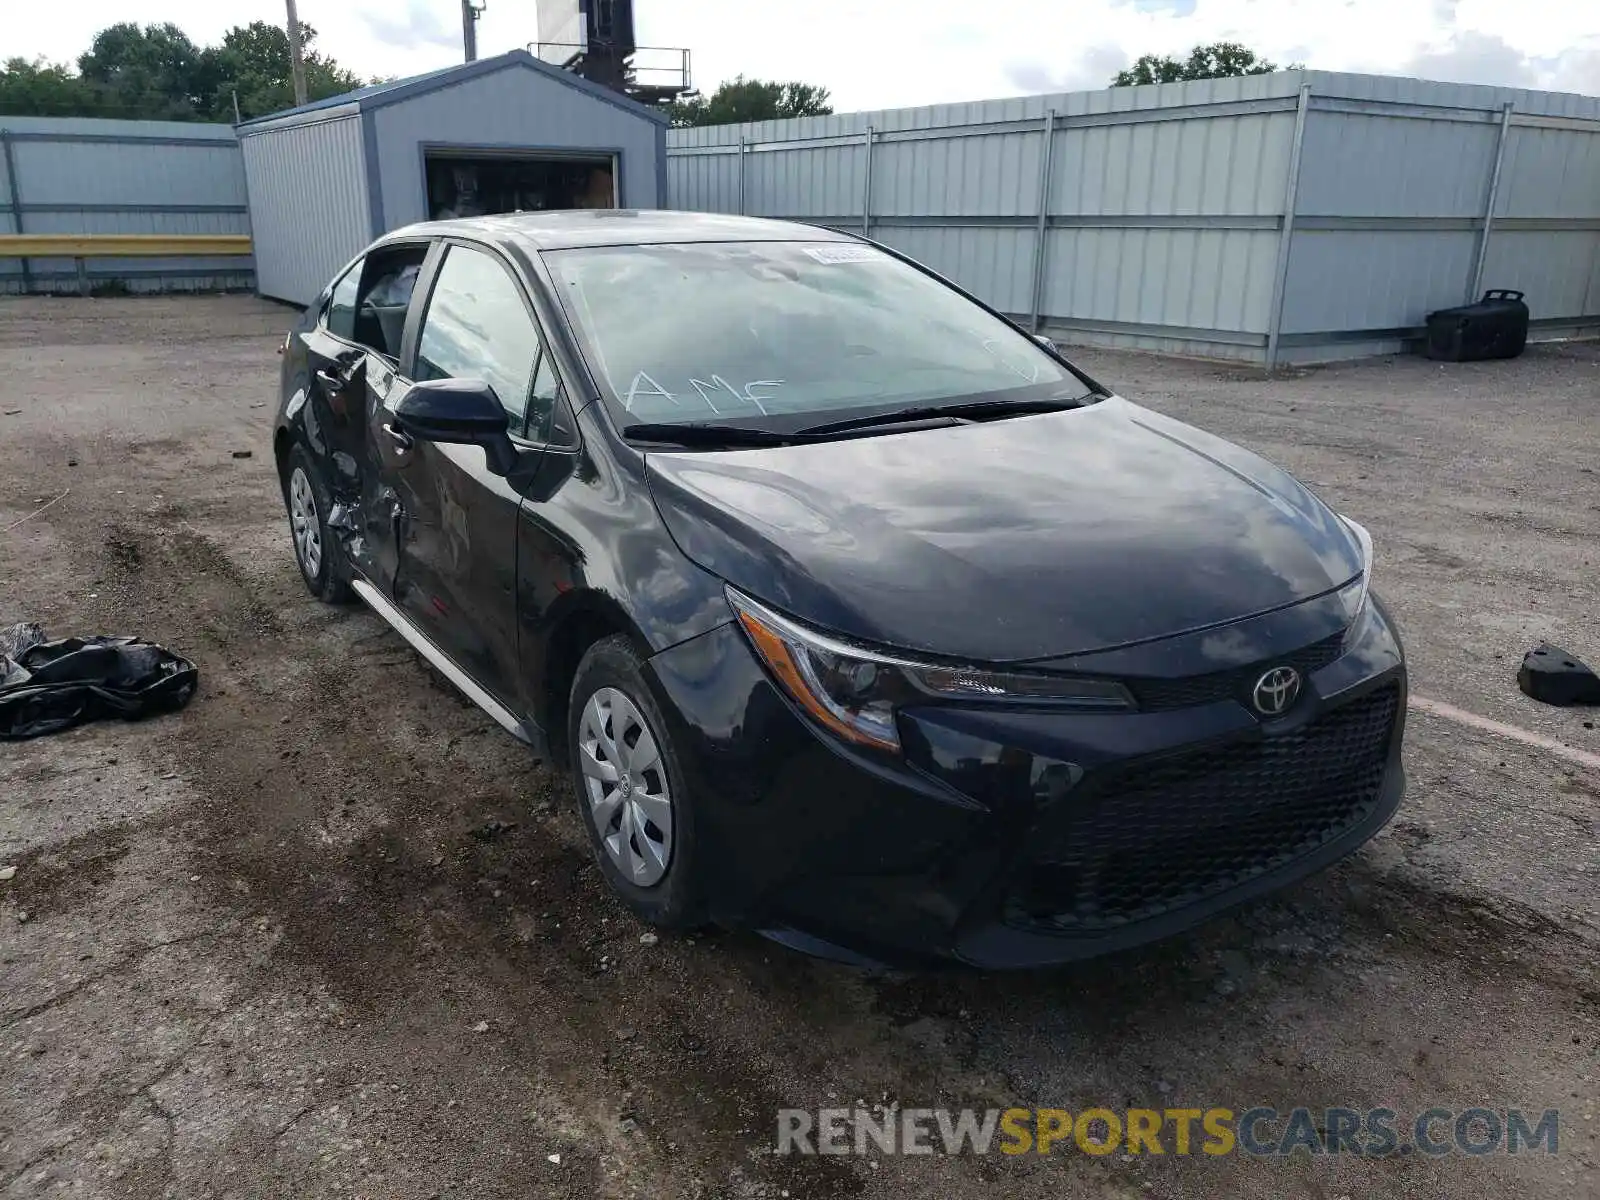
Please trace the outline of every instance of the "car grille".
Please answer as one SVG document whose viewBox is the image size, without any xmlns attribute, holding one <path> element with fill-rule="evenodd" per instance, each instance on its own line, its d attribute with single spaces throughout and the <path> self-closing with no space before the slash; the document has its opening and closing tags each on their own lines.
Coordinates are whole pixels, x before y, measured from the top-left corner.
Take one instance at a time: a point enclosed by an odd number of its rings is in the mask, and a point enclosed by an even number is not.
<svg viewBox="0 0 1600 1200">
<path fill-rule="evenodd" d="M 1237 699 L 1247 704 L 1254 685 L 1266 670 L 1282 665 L 1292 666 L 1305 677 L 1331 663 L 1342 654 L 1344 635 L 1342 631 L 1299 650 L 1249 666 L 1175 679 L 1126 679 L 1142 711 L 1158 711 L 1203 705 L 1227 699 Z"/>
<path fill-rule="evenodd" d="M 1368 818 L 1376 809 L 1400 699 L 1398 684 L 1379 689 L 1292 732 L 1132 765 L 1087 783 L 1083 794 L 1069 794 L 1036 827 L 1027 872 L 1007 901 L 1007 920 L 1062 933 L 1091 933 L 1153 917 L 1234 887 L 1313 851 Z"/>
</svg>

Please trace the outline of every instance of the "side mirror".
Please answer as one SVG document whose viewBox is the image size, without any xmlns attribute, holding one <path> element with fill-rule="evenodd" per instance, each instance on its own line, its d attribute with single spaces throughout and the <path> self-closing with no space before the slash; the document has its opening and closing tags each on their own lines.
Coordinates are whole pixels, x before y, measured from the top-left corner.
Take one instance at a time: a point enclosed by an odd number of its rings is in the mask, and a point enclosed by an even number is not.
<svg viewBox="0 0 1600 1200">
<path fill-rule="evenodd" d="M 1045 349 L 1053 354 L 1059 355 L 1059 348 L 1052 338 L 1046 335 L 1037 333 L 1032 335 L 1035 341 Z"/>
<path fill-rule="evenodd" d="M 394 408 L 395 422 L 404 433 L 416 439 L 445 444 L 479 445 L 484 448 L 490 469 L 501 475 L 508 473 L 515 460 L 515 449 L 508 436 L 508 417 L 491 385 L 479 380 L 469 379 L 423 380 L 411 386 Z"/>
</svg>

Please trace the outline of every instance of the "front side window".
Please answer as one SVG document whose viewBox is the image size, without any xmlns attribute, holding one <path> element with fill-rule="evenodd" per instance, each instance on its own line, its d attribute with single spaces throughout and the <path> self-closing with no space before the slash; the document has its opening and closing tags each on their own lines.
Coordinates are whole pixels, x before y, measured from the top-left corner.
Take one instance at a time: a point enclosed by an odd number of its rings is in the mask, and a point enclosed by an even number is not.
<svg viewBox="0 0 1600 1200">
<path fill-rule="evenodd" d="M 531 387 L 527 424 L 527 437 L 535 442 L 544 443 L 551 441 L 559 392 L 559 385 L 549 353 L 541 353 Z"/>
<path fill-rule="evenodd" d="M 355 332 L 357 297 L 365 261 L 358 261 L 334 284 L 325 312 L 325 324 L 330 333 L 347 340 L 354 340 Z"/>
<path fill-rule="evenodd" d="M 420 380 L 451 378 L 478 379 L 490 385 L 507 413 L 512 432 L 523 432 L 531 384 L 540 346 L 536 326 L 509 271 L 489 254 L 464 246 L 451 246 L 447 251 L 432 292 L 420 332 L 416 377 Z"/>
<path fill-rule="evenodd" d="M 1083 392 L 1085 384 L 1012 323 L 994 316 L 949 287 L 874 247 L 852 242 L 753 242 L 594 247 L 546 253 L 567 310 L 618 422 L 719 422 L 792 429 L 804 416 L 826 421 L 844 410 L 885 409 L 993 399 L 1049 399 Z"/>
</svg>

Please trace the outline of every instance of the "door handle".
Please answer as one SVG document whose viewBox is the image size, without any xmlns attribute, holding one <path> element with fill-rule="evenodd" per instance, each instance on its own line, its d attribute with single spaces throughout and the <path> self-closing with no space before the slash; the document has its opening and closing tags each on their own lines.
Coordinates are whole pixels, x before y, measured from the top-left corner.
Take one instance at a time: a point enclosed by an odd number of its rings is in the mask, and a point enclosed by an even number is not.
<svg viewBox="0 0 1600 1200">
<path fill-rule="evenodd" d="M 413 448 L 415 444 L 414 439 L 402 429 L 391 423 L 383 423 L 382 430 L 396 443 L 400 450 L 407 451 Z"/>
<path fill-rule="evenodd" d="M 349 381 L 337 374 L 324 368 L 318 368 L 315 373 L 318 380 L 326 387 L 334 392 L 343 391 L 348 385 Z"/>
</svg>

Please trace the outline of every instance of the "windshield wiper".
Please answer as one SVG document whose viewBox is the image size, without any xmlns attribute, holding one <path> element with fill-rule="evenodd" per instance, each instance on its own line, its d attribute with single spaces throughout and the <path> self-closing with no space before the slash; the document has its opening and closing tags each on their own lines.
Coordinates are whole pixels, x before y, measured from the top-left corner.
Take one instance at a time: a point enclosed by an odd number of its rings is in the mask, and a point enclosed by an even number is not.
<svg viewBox="0 0 1600 1200">
<path fill-rule="evenodd" d="M 786 434 L 758 428 L 709 422 L 687 422 L 683 423 L 641 423 L 624 426 L 620 432 L 626 439 L 666 443 L 685 446 L 779 446 L 813 439 L 793 434 Z"/>
<path fill-rule="evenodd" d="M 642 423 L 624 426 L 621 432 L 626 439 L 690 446 L 778 446 L 826 440 L 841 433 L 932 419 L 979 420 L 1003 416 L 1062 411 L 1078 407 L 1097 396 L 1095 392 L 1081 396 L 1026 400 L 1002 400 L 909 407 L 872 415 L 808 426 L 789 433 L 745 426 L 712 422 Z"/>
<path fill-rule="evenodd" d="M 947 417 L 959 419 L 976 420 L 1001 416 L 1062 411 L 1078 407 L 1097 394 L 1090 393 L 1076 397 L 1059 397 L 1035 400 L 1004 400 L 909 407 L 876 414 L 805 427 L 798 432 L 803 435 L 820 436 L 851 430 Z"/>
</svg>

